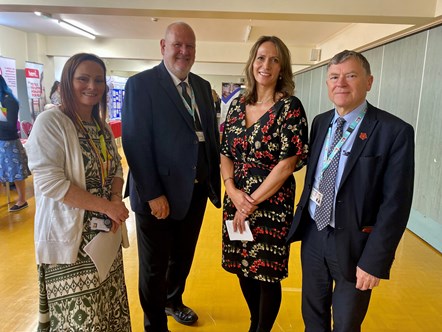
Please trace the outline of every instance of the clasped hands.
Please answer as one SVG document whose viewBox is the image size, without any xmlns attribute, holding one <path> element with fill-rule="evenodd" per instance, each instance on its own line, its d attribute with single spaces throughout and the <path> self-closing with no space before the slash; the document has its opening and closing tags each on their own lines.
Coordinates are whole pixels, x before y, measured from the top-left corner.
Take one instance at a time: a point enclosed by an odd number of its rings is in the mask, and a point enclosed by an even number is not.
<svg viewBox="0 0 442 332">
<path fill-rule="evenodd" d="M 245 230 L 245 221 L 247 217 L 251 214 L 258 208 L 254 199 L 249 195 L 241 190 L 235 189 L 234 194 L 229 196 L 237 210 L 234 217 L 233 222 L 233 228 L 235 232 L 238 231 L 242 234 Z"/>
<path fill-rule="evenodd" d="M 121 199 L 115 199 L 111 198 L 109 208 L 106 214 L 112 221 L 112 226 L 111 231 L 115 233 L 118 229 L 118 228 L 129 216 L 129 211 L 126 207 L 124 203 Z"/>
</svg>

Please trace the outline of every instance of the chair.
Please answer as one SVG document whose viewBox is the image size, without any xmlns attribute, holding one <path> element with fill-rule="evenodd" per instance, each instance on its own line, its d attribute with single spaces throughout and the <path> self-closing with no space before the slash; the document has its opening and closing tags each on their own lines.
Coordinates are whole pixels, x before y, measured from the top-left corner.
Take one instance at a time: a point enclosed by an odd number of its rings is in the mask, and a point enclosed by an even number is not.
<svg viewBox="0 0 442 332">
<path fill-rule="evenodd" d="M 30 134 L 32 129 L 33 125 L 32 123 L 26 121 L 22 121 L 21 123 L 21 127 L 23 131 L 26 135 L 28 138 Z"/>
</svg>

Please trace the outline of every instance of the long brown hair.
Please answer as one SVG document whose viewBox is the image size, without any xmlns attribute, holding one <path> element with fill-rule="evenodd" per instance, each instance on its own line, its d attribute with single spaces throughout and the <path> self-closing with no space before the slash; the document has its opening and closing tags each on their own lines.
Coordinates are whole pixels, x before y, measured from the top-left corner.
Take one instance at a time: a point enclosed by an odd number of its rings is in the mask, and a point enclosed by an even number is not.
<svg viewBox="0 0 442 332">
<path fill-rule="evenodd" d="M 257 100 L 256 81 L 253 74 L 253 64 L 256 58 L 257 52 L 261 45 L 266 42 L 272 42 L 275 46 L 281 65 L 280 77 L 277 81 L 275 89 L 275 93 L 282 93 L 282 98 L 293 95 L 295 86 L 293 79 L 293 76 L 291 64 L 291 55 L 289 50 L 282 40 L 275 36 L 261 36 L 252 47 L 250 51 L 249 58 L 246 64 L 245 70 L 246 76 L 246 88 L 244 94 L 246 104 L 255 104 Z"/>
<path fill-rule="evenodd" d="M 62 105 L 60 107 L 61 111 L 67 115 L 73 122 L 77 128 L 77 130 L 80 130 L 79 121 L 76 112 L 76 102 L 73 93 L 73 85 L 74 73 L 80 64 L 85 61 L 91 61 L 97 63 L 102 67 L 104 74 L 104 82 L 106 82 L 106 68 L 104 63 L 97 55 L 86 53 L 78 53 L 69 58 L 63 69 L 60 82 L 60 93 Z M 105 128 L 104 124 L 107 116 L 107 102 L 106 91 L 102 97 L 99 103 L 93 106 L 92 112 L 92 116 L 103 130 Z"/>
</svg>

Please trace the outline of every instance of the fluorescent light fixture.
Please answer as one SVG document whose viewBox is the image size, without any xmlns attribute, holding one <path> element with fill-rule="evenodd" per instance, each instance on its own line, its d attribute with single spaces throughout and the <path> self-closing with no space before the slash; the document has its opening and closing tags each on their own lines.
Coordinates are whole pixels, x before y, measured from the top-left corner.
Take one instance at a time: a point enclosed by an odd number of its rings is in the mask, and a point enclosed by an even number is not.
<svg viewBox="0 0 442 332">
<path fill-rule="evenodd" d="M 54 22 L 58 21 L 56 19 L 52 18 L 53 17 L 49 14 L 41 12 L 36 11 L 35 13 L 34 11 L 34 14 L 45 19 L 49 19 L 54 21 Z"/>
<path fill-rule="evenodd" d="M 51 14 L 44 13 L 36 11 L 34 14 L 54 21 L 60 25 L 62 27 L 70 31 L 81 35 L 91 39 L 95 39 L 96 37 L 93 33 L 89 32 L 84 29 L 77 26 L 71 23 L 65 21 L 61 19 L 54 19 Z"/>
<path fill-rule="evenodd" d="M 60 26 L 70 31 L 81 35 L 91 39 L 95 39 L 96 37 L 95 35 L 74 25 L 63 20 L 60 19 L 57 21 Z"/>
<path fill-rule="evenodd" d="M 251 24 L 250 26 L 249 24 L 246 28 L 244 39 L 244 42 L 247 42 L 249 40 L 252 28 Z"/>
</svg>

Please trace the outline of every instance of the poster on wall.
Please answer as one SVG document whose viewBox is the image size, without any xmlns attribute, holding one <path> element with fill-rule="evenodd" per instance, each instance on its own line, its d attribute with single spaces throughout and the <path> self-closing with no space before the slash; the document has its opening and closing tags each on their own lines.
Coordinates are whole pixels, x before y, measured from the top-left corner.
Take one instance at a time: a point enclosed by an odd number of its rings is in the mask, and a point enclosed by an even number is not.
<svg viewBox="0 0 442 332">
<path fill-rule="evenodd" d="M 43 83 L 43 64 L 36 63 L 32 62 L 25 62 L 25 74 L 27 90 L 28 98 L 31 114 L 31 116 L 34 121 L 40 112 L 42 112 L 46 103 L 45 91 Z"/>
<path fill-rule="evenodd" d="M 116 76 L 108 76 L 106 80 L 107 81 L 108 91 L 107 97 L 108 105 L 108 112 L 109 120 L 117 120 L 121 119 L 121 111 L 123 102 L 124 94 L 124 90 L 127 79 L 128 78 Z"/>
<path fill-rule="evenodd" d="M 16 65 L 16 60 L 11 58 L 1 57 L 0 58 L 0 74 L 5 80 L 8 86 L 12 91 L 15 97 L 18 99 L 17 86 Z"/>
<path fill-rule="evenodd" d="M 230 104 L 234 98 L 235 98 L 241 93 L 242 87 L 241 83 L 223 82 L 222 84 L 221 103 L 220 126 L 220 132 L 222 132 L 224 128 L 224 124 L 228 109 L 229 109 Z"/>
</svg>

